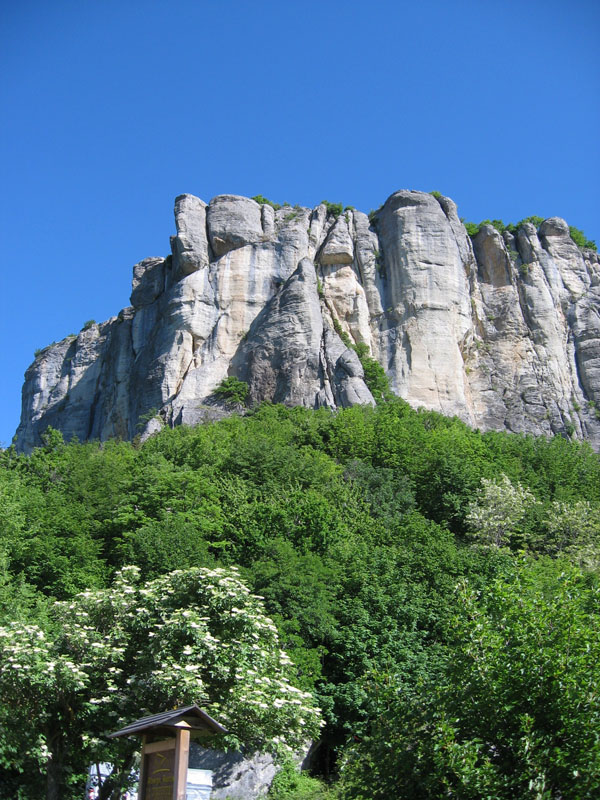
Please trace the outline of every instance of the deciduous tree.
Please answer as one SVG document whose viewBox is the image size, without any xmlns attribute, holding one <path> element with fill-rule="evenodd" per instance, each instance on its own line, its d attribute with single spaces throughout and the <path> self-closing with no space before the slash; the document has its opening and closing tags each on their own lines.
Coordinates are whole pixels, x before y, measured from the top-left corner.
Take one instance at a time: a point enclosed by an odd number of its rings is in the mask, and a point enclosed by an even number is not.
<svg viewBox="0 0 600 800">
<path fill-rule="evenodd" d="M 230 731 L 228 742 L 270 750 L 297 747 L 319 731 L 320 715 L 309 694 L 294 686 L 294 666 L 280 645 L 275 625 L 264 613 L 260 597 L 252 595 L 233 570 L 199 568 L 176 571 L 144 584 L 139 582 L 136 566 L 120 570 L 111 589 L 83 592 L 70 601 L 54 603 L 53 622 L 47 628 L 16 622 L 0 629 L 0 720 L 4 723 L 0 737 L 0 764 L 28 775 L 46 771 L 46 800 L 65 800 L 79 796 L 86 765 L 98 761 L 111 761 L 124 767 L 124 773 L 114 778 L 115 793 L 129 772 L 134 745 L 126 741 L 109 742 L 104 735 L 138 717 L 196 701 Z M 40 780 L 22 790 L 23 800 L 41 797 Z"/>
</svg>

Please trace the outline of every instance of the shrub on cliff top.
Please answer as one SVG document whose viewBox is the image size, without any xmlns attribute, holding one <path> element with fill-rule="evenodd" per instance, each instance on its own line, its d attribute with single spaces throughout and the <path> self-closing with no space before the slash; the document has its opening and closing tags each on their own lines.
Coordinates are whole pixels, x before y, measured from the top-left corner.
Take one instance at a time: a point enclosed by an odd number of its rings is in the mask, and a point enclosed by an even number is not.
<svg viewBox="0 0 600 800">
<path fill-rule="evenodd" d="M 275 203 L 261 195 L 258 195 L 251 198 L 260 205 L 267 205 L 271 206 L 274 210 L 278 210 L 282 207 L 279 203 Z M 288 204 L 283 204 L 286 205 Z"/>
<path fill-rule="evenodd" d="M 543 217 L 533 215 L 522 219 L 515 224 L 509 223 L 505 225 L 502 220 L 497 219 L 493 220 L 485 219 L 478 224 L 461 220 L 470 237 L 476 236 L 484 225 L 491 225 L 502 234 L 505 230 L 511 233 L 516 233 L 518 229 L 526 223 L 532 223 L 538 230 L 544 219 Z M 581 248 L 585 248 L 597 251 L 597 246 L 594 240 L 588 239 L 583 231 L 573 226 L 569 226 L 569 232 L 572 240 Z"/>
<path fill-rule="evenodd" d="M 326 200 L 322 200 L 320 204 L 326 207 L 328 214 L 332 215 L 337 219 L 342 213 L 344 209 L 342 203 L 332 203 Z"/>
</svg>

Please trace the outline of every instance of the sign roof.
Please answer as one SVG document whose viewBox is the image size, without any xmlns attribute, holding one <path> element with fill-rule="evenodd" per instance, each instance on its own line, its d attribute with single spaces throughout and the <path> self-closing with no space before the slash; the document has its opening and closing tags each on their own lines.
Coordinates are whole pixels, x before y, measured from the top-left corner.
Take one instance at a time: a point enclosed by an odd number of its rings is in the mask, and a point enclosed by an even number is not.
<svg viewBox="0 0 600 800">
<path fill-rule="evenodd" d="M 132 735 L 138 735 L 150 730 L 162 727 L 178 727 L 178 723 L 185 722 L 189 724 L 191 728 L 200 729 L 208 729 L 215 733 L 227 733 L 227 730 L 196 705 L 192 704 L 169 711 L 141 718 L 131 723 L 117 732 L 110 734 L 108 738 L 115 738 Z"/>
</svg>

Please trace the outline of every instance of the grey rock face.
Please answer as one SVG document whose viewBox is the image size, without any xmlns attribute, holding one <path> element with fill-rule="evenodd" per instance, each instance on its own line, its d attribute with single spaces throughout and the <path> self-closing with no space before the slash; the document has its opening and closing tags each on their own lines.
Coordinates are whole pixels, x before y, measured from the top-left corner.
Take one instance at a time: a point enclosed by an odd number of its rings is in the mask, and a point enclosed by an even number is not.
<svg viewBox="0 0 600 800">
<path fill-rule="evenodd" d="M 188 194 L 176 197 L 175 206 L 175 220 L 177 233 L 172 242 L 173 258 L 176 275 L 180 277 L 184 276 L 209 265 L 208 243 L 206 229 L 206 204 L 200 199 Z"/>
<path fill-rule="evenodd" d="M 327 237 L 321 252 L 319 261 L 323 265 L 346 264 L 352 264 L 354 257 L 354 250 L 353 241 L 349 231 L 350 215 L 350 211 L 338 217 Z"/>
<path fill-rule="evenodd" d="M 214 800 L 256 800 L 265 796 L 276 773 L 277 769 L 271 756 L 257 753 L 246 757 L 238 752 L 227 752 L 205 749 L 193 743 L 190 749 L 189 766 L 196 769 L 206 769 L 211 771 L 213 786 L 210 797 Z"/>
<path fill-rule="evenodd" d="M 130 301 L 133 307 L 138 308 L 151 305 L 157 299 L 164 289 L 165 277 L 165 259 L 161 258 L 147 258 L 135 265 L 133 269 L 132 292 L 130 297 Z"/>
<path fill-rule="evenodd" d="M 343 331 L 353 344 L 364 343 L 387 372 L 393 391 L 414 405 L 455 415 L 480 428 L 582 437 L 600 449 L 600 269 L 597 253 L 577 248 L 563 219 L 549 218 L 538 229 L 528 222 L 514 235 L 485 225 L 471 242 L 450 199 L 401 190 L 390 196 L 371 222 L 362 212 L 347 210 L 336 219 L 322 203 L 314 209 L 285 207 L 277 210 L 244 197 L 220 195 L 207 204 L 190 194 L 177 197 L 171 257 L 145 259 L 134 267 L 131 305 L 113 318 L 43 350 L 26 372 L 17 447 L 26 451 L 37 445 L 48 424 L 78 439 L 124 437 L 150 432 L 162 424 L 194 423 L 226 413 L 212 392 L 230 374 L 248 382 L 251 402 L 269 401 L 335 408 L 372 401 L 358 358 L 335 331 Z"/>
<path fill-rule="evenodd" d="M 458 415 L 473 423 L 462 352 L 472 332 L 469 276 L 463 253 L 470 253 L 465 231 L 460 233 L 462 241 L 457 241 L 456 233 L 440 203 L 431 195 L 418 192 L 401 191 L 391 195 L 379 215 L 378 234 L 384 257 L 385 280 L 384 295 L 385 319 L 378 333 L 380 353 L 385 354 L 392 378 L 391 384 L 396 393 L 415 404 Z"/>
<path fill-rule="evenodd" d="M 323 387 L 325 376 L 321 358 L 321 344 L 323 337 L 323 323 L 317 291 L 317 280 L 313 263 L 307 259 L 303 259 L 295 271 L 257 317 L 251 327 L 246 341 L 242 343 L 232 362 L 233 370 L 248 383 L 250 399 L 253 403 L 262 398 L 276 403 L 316 406 L 316 398 Z"/>
<path fill-rule="evenodd" d="M 223 195 L 215 197 L 209 206 L 207 219 L 208 225 L 208 233 L 213 252 L 217 256 L 221 256 L 233 249 L 252 243 L 260 241 L 263 235 L 261 207 L 253 200 L 243 197 L 231 195 Z"/>
<path fill-rule="evenodd" d="M 355 353 L 347 348 L 338 336 L 324 321 L 317 289 L 317 278 L 314 265 L 308 258 L 303 258 L 296 270 L 258 316 L 232 362 L 232 371 L 248 384 L 251 403 L 263 400 L 291 405 L 343 407 L 357 403 L 374 404 L 373 397 L 364 382 L 363 368 Z"/>
<path fill-rule="evenodd" d="M 212 771 L 212 783 L 211 800 L 260 800 L 265 798 L 275 775 L 279 769 L 270 755 L 262 753 L 243 754 L 235 751 L 226 752 L 204 748 L 192 741 L 190 748 L 189 765 L 191 769 L 204 769 Z M 295 762 L 302 768 L 306 767 L 309 757 L 310 746 L 307 742 L 306 750 L 293 755 Z"/>
</svg>

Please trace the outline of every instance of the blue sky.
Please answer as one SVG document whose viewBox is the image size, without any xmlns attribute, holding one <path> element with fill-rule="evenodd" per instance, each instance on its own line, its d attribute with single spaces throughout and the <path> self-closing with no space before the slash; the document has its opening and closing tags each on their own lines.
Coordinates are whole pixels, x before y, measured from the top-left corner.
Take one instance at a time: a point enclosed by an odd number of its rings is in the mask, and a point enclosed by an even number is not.
<svg viewBox="0 0 600 800">
<path fill-rule="evenodd" d="M 598 214 L 600 102 L 600 4 L 594 0 L 506 0 L 334 1 L 149 0 L 24 0 L 3 3 L 0 12 L 0 72 L 2 180 L 0 219 L 3 253 L 1 296 L 2 376 L 0 443 L 9 444 L 19 420 L 22 377 L 36 349 L 79 330 L 87 319 L 104 320 L 128 304 L 132 264 L 147 256 L 168 254 L 174 196 L 185 191 L 207 200 L 219 193 L 262 194 L 276 201 L 313 206 L 324 198 L 369 212 L 399 188 L 441 191 L 456 200 L 461 217 L 474 221 L 492 217 L 514 222 L 527 215 L 562 216 L 600 244 L 600 219 Z"/>
</svg>

